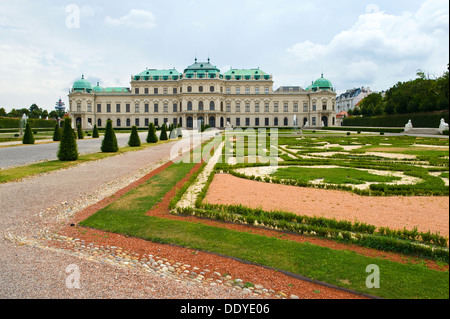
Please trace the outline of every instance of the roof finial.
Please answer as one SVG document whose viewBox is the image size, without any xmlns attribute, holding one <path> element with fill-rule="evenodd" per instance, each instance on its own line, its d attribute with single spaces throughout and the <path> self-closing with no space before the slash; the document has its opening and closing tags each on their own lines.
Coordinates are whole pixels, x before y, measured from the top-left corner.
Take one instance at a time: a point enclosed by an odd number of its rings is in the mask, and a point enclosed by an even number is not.
<svg viewBox="0 0 450 319">
<path fill-rule="evenodd" d="M 322 71 L 321 78 L 323 78 L 323 73 Z"/>
<path fill-rule="evenodd" d="M 82 74 L 82 79 L 84 79 L 84 74 Z"/>
<path fill-rule="evenodd" d="M 195 63 L 197 63 L 197 58 L 195 56 Z"/>
</svg>

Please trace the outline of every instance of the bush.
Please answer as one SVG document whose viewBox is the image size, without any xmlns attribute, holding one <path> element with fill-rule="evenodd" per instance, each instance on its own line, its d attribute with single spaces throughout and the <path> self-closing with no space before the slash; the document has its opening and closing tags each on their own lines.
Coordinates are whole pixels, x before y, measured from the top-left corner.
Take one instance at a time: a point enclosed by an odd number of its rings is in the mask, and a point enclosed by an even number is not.
<svg viewBox="0 0 450 319">
<path fill-rule="evenodd" d="M 387 116 L 361 117 L 348 117 L 343 120 L 343 126 L 356 126 L 379 127 L 398 127 L 403 128 L 410 118 L 414 127 L 421 128 L 435 128 L 439 127 L 440 121 L 442 117 L 448 124 L 449 118 L 449 112 L 438 112 L 436 113 L 423 113 L 401 114 L 391 115 Z"/>
<path fill-rule="evenodd" d="M 62 133 L 58 124 L 57 122 L 55 125 L 53 137 L 53 141 L 60 141 L 61 139 L 61 137 Z"/>
<path fill-rule="evenodd" d="M 22 142 L 24 144 L 34 144 L 35 142 L 35 141 L 31 127 L 29 123 L 27 123 L 26 126 L 25 131 Z"/>
<path fill-rule="evenodd" d="M 74 131 L 71 126 L 71 118 L 65 118 L 64 123 L 63 130 L 60 143 L 57 155 L 58 159 L 62 161 L 73 161 L 78 159 L 78 153 L 76 140 L 74 136 Z"/>
<path fill-rule="evenodd" d="M 99 138 L 99 132 L 97 126 L 98 125 L 94 125 L 94 127 L 92 135 L 93 138 Z"/>
<path fill-rule="evenodd" d="M 133 126 L 132 129 L 128 143 L 129 146 L 132 147 L 137 147 L 141 145 L 141 142 L 138 134 L 137 127 L 138 126 Z"/>
<path fill-rule="evenodd" d="M 156 130 L 154 124 L 152 123 L 150 123 L 146 140 L 147 143 L 154 143 L 158 142 L 158 138 L 156 134 Z"/>
<path fill-rule="evenodd" d="M 168 140 L 167 133 L 167 129 L 165 124 L 164 123 L 161 130 L 160 139 L 161 140 Z"/>
<path fill-rule="evenodd" d="M 78 139 L 82 139 L 84 138 L 84 134 L 82 128 L 81 129 L 81 124 L 78 124 L 77 127 L 77 137 Z"/>
<path fill-rule="evenodd" d="M 103 138 L 101 146 L 101 151 L 104 152 L 117 152 L 119 148 L 118 149 L 117 139 L 114 132 L 112 125 L 112 121 L 108 119 L 106 126 L 104 138 Z"/>
</svg>

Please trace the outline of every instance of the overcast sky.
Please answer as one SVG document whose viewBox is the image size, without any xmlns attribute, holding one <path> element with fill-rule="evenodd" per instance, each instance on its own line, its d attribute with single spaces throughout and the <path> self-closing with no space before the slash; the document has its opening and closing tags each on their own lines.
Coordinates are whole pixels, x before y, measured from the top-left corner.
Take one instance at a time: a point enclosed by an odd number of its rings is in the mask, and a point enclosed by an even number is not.
<svg viewBox="0 0 450 319">
<path fill-rule="evenodd" d="M 231 68 L 260 68 L 274 77 L 274 88 L 284 85 L 298 85 L 305 88 L 322 74 L 332 82 L 338 93 L 357 87 L 365 86 L 377 91 L 386 90 L 399 81 L 414 79 L 419 68 L 432 77 L 442 76 L 449 61 L 449 5 L 447 0 L 342 0 L 305 1 L 301 0 L 220 0 L 110 1 L 0 0 L 0 106 L 6 109 L 28 107 L 33 103 L 50 111 L 60 96 L 68 105 L 67 94 L 74 81 L 83 75 L 95 85 L 98 80 L 102 86 L 130 86 L 130 77 L 148 68 L 175 68 L 181 72 L 197 58 L 201 62 L 211 57 L 211 62 L 224 72 Z"/>
</svg>

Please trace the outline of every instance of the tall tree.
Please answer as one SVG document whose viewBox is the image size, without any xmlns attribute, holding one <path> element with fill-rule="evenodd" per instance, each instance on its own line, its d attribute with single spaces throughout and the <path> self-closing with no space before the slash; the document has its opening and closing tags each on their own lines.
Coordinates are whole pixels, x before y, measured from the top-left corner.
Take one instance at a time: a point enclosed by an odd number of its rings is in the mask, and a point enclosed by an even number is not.
<svg viewBox="0 0 450 319">
<path fill-rule="evenodd" d="M 71 125 L 71 118 L 64 118 L 63 131 L 59 145 L 59 148 L 57 154 L 58 159 L 62 161 L 74 161 L 78 159 L 78 154 L 77 143 L 74 135 L 74 131 Z"/>
<path fill-rule="evenodd" d="M 111 120 L 107 120 L 104 138 L 103 138 L 101 146 L 101 151 L 104 152 L 117 152 L 119 148 L 118 147 L 117 139 L 114 131 L 112 126 L 112 122 Z"/>
</svg>

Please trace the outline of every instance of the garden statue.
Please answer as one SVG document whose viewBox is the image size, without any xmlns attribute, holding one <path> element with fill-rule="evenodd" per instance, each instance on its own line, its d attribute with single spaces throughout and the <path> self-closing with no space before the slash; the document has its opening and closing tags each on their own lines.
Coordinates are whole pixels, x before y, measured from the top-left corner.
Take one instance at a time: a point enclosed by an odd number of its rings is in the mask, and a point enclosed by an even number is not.
<svg viewBox="0 0 450 319">
<path fill-rule="evenodd" d="M 404 130 L 406 131 L 412 128 L 413 128 L 413 126 L 411 121 L 410 119 L 406 125 L 405 124 L 405 129 Z"/>
<path fill-rule="evenodd" d="M 449 130 L 449 124 L 445 122 L 444 118 L 441 118 L 440 122 L 439 131 L 442 135 L 442 133 L 444 130 Z"/>
</svg>

